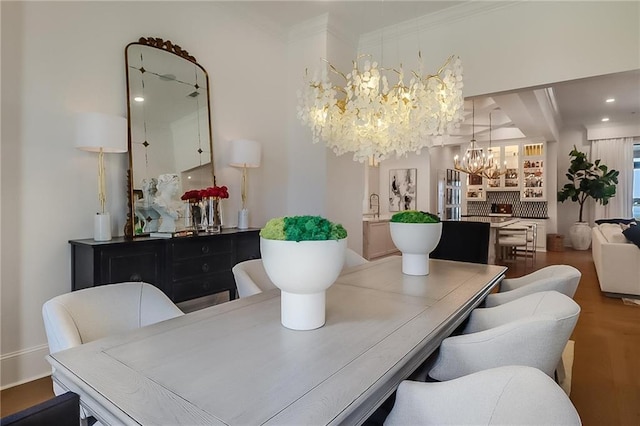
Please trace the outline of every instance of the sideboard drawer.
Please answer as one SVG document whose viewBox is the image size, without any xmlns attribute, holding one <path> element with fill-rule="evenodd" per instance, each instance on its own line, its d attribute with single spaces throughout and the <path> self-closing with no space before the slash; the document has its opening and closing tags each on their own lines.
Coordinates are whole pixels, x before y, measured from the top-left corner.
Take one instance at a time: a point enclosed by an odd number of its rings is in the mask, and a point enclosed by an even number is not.
<svg viewBox="0 0 640 426">
<path fill-rule="evenodd" d="M 160 272 L 160 261 L 158 251 L 142 251 L 136 252 L 126 253 L 106 251 L 102 253 L 101 260 L 103 264 L 102 272 L 103 270 L 102 282 L 107 283 L 115 283 L 131 281 L 143 281 L 160 287 L 161 283 Z"/>
<path fill-rule="evenodd" d="M 217 293 L 223 291 L 230 291 L 230 299 L 234 297 L 234 282 L 232 273 L 230 271 L 220 272 L 221 273 L 207 275 L 196 279 L 177 282 L 173 284 L 173 301 L 176 303 L 192 299 Z"/>
<path fill-rule="evenodd" d="M 172 278 L 175 281 L 198 276 L 208 274 L 230 270 L 232 268 L 231 259 L 231 253 L 226 254 L 221 254 L 214 256 L 197 257 L 174 262 L 172 266 L 173 271 Z"/>
<path fill-rule="evenodd" d="M 220 237 L 207 239 L 199 237 L 185 239 L 172 242 L 172 254 L 173 260 L 188 259 L 200 256 L 206 256 L 229 253 L 232 253 L 232 244 L 230 236 L 218 236 Z"/>
</svg>

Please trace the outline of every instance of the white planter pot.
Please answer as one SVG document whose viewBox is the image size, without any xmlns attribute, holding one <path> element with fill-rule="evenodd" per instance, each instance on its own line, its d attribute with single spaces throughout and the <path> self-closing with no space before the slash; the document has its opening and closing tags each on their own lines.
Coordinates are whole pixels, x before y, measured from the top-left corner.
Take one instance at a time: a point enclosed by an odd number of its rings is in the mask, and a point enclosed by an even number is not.
<svg viewBox="0 0 640 426">
<path fill-rule="evenodd" d="M 299 242 L 264 239 L 260 237 L 260 245 L 263 265 L 267 274 L 271 280 L 281 291 L 281 322 L 283 326 L 295 330 L 309 330 L 321 327 L 325 324 L 325 292 L 335 281 L 341 272 L 345 259 L 347 243 L 347 239 L 322 241 L 303 241 Z"/>
<path fill-rule="evenodd" d="M 591 228 L 587 222 L 576 222 L 569 228 L 569 235 L 572 246 L 575 250 L 586 250 L 590 247 L 591 241 Z"/>
<path fill-rule="evenodd" d="M 406 223 L 390 222 L 390 230 L 392 239 L 397 248 L 402 252 L 402 273 L 409 275 L 429 275 L 429 253 L 433 251 L 439 243 L 442 232 L 442 223 Z"/>
</svg>

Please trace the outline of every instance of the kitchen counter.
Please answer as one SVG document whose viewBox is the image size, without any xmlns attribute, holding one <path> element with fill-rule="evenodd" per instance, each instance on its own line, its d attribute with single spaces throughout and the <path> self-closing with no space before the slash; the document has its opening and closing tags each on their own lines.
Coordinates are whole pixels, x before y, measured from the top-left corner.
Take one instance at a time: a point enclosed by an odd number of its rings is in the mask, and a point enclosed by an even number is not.
<svg viewBox="0 0 640 426">
<path fill-rule="evenodd" d="M 363 222 L 388 222 L 392 216 L 388 215 L 377 216 L 371 215 L 363 215 Z"/>
<path fill-rule="evenodd" d="M 516 223 L 520 220 L 520 218 L 510 217 L 504 217 L 482 216 L 468 216 L 464 217 L 460 217 L 460 221 L 466 221 L 477 222 L 490 223 L 491 228 L 499 228 Z"/>
<path fill-rule="evenodd" d="M 545 220 L 549 219 L 549 217 L 529 216 L 518 216 L 510 215 L 508 216 L 497 216 L 498 217 L 508 217 L 522 219 L 526 219 Z M 462 218 L 480 218 L 491 217 L 495 217 L 495 216 L 483 215 L 461 215 Z"/>
</svg>

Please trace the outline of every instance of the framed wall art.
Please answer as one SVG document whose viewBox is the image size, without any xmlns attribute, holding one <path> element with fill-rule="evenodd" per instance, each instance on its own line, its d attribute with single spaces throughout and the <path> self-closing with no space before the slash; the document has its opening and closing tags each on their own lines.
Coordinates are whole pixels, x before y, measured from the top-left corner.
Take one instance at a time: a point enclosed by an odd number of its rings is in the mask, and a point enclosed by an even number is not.
<svg viewBox="0 0 640 426">
<path fill-rule="evenodd" d="M 392 169 L 389 171 L 390 175 L 389 180 L 389 211 L 394 212 L 408 210 L 417 210 L 417 168 L 410 169 Z"/>
</svg>

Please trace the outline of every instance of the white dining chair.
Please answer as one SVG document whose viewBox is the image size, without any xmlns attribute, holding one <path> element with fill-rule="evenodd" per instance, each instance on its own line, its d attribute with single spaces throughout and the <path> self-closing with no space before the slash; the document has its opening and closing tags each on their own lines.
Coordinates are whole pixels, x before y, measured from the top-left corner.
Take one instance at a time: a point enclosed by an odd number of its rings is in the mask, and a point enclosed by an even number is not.
<svg viewBox="0 0 640 426">
<path fill-rule="evenodd" d="M 573 298 L 581 278 L 581 272 L 575 267 L 568 265 L 551 265 L 521 277 L 515 278 L 503 279 L 500 284 L 498 292 L 489 294 L 485 299 L 484 307 L 491 307 L 499 305 L 536 292 L 554 290 Z"/>
<path fill-rule="evenodd" d="M 445 338 L 441 344 L 436 359 L 428 373 L 430 377 L 439 381 L 449 380 L 489 368 L 507 365 L 525 365 L 537 368 L 553 378 L 564 349 L 577 322 L 580 311 L 579 305 L 567 296 L 555 291 L 546 291 L 531 294 L 495 307 L 474 309 L 470 315 L 462 334 Z"/>
<path fill-rule="evenodd" d="M 237 263 L 232 269 L 238 293 L 239 298 L 247 297 L 268 290 L 275 289 L 277 288 L 269 278 L 265 270 L 261 259 L 253 259 Z"/>
<path fill-rule="evenodd" d="M 384 422 L 384 426 L 430 425 L 581 425 L 581 420 L 575 408 L 566 394 L 556 383 L 538 369 L 525 366 L 504 366 L 478 372 L 453 380 L 437 383 L 431 383 L 404 381 L 398 386 L 394 406 Z"/>
<path fill-rule="evenodd" d="M 232 269 L 236 283 L 239 298 L 247 297 L 268 290 L 277 288 L 270 279 L 265 270 L 261 259 L 254 259 L 241 262 L 235 265 Z M 351 249 L 347 248 L 344 267 L 352 267 L 370 262 Z"/>
<path fill-rule="evenodd" d="M 43 319 L 50 353 L 54 353 L 105 337 L 125 332 L 180 316 L 185 315 L 161 290 L 150 284 L 142 282 L 126 282 L 121 283 L 98 286 L 59 295 L 45 302 L 42 308 Z M 54 382 L 53 387 L 55 395 L 61 395 L 67 391 Z M 89 415 L 81 406 L 81 418 L 85 418 Z"/>
</svg>

